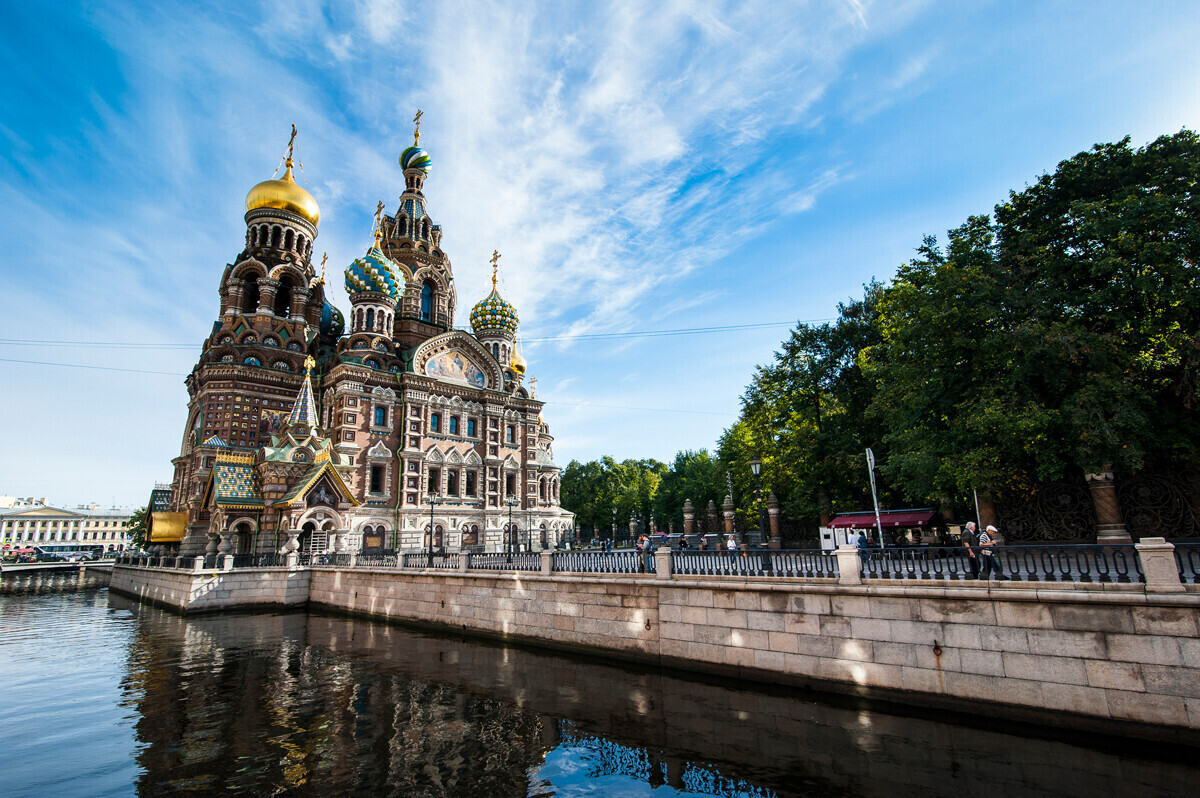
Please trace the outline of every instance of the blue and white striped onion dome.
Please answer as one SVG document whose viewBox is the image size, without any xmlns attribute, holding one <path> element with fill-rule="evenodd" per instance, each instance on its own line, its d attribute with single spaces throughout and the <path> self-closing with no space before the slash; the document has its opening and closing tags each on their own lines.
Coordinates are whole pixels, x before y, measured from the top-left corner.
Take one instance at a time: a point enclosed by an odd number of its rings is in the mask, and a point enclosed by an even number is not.
<svg viewBox="0 0 1200 798">
<path fill-rule="evenodd" d="M 403 290 L 404 278 L 396 270 L 389 258 L 377 247 L 373 245 L 363 257 L 355 260 L 345 271 L 345 287 L 348 294 L 364 292 L 374 292 L 383 294 L 394 300 L 398 299 Z"/>
<path fill-rule="evenodd" d="M 323 304 L 319 330 L 322 335 L 335 338 L 340 338 L 344 330 L 344 317 L 340 310 L 326 300 Z"/>
<path fill-rule="evenodd" d="M 431 159 L 427 152 L 418 146 L 411 146 L 402 152 L 399 159 L 400 164 L 404 170 L 413 169 L 418 169 L 428 176 L 431 166 Z"/>
<path fill-rule="evenodd" d="M 518 316 L 514 307 L 506 301 L 494 289 L 489 295 L 474 306 L 470 315 L 470 322 L 476 336 L 488 331 L 500 331 L 515 335 L 519 322 Z"/>
</svg>

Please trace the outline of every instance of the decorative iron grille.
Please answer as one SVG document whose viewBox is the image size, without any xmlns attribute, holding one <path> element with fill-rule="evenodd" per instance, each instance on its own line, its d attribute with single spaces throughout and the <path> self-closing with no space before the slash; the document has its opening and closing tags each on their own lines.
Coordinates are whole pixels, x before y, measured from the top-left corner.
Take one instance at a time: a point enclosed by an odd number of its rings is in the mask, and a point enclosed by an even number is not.
<svg viewBox="0 0 1200 798">
<path fill-rule="evenodd" d="M 1094 509 L 1090 493 L 1082 478 L 1042 484 L 1029 494 L 1014 494 L 1003 497 L 996 503 L 1001 532 L 1007 541 L 1080 540 L 1094 539 L 1096 524 Z"/>
<path fill-rule="evenodd" d="M 1118 499 L 1127 528 L 1134 538 L 1149 537 L 1182 538 L 1200 537 L 1200 524 L 1192 498 L 1200 494 L 1200 486 L 1177 474 L 1152 473 L 1127 476 L 1119 474 L 1116 483 Z"/>
</svg>

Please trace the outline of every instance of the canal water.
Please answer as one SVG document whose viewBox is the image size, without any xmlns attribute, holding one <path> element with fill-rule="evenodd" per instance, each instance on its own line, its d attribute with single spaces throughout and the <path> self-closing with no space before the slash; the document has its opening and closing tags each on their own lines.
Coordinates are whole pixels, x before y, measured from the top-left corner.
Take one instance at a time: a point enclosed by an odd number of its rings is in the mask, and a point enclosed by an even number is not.
<svg viewBox="0 0 1200 798">
<path fill-rule="evenodd" d="M 1026 796 L 1195 796 L 1200 770 L 1185 751 L 991 723 L 986 717 L 954 719 L 791 691 L 756 689 L 520 648 L 425 633 L 365 620 L 313 613 L 241 613 L 183 617 L 131 602 L 84 577 L 4 577 L 0 584 L 0 794 L 7 796 L 243 795 L 480 796 Z"/>
</svg>

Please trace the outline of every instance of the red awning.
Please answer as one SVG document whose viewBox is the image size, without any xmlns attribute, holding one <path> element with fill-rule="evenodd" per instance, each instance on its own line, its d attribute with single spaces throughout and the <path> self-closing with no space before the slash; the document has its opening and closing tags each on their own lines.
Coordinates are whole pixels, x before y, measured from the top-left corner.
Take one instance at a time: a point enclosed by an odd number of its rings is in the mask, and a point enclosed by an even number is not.
<svg viewBox="0 0 1200 798">
<path fill-rule="evenodd" d="M 905 527 L 927 527 L 935 514 L 934 510 L 913 510 L 881 513 L 880 520 L 882 528 Z M 840 515 L 834 518 L 828 528 L 872 529 L 876 527 L 876 518 L 874 513 L 854 513 Z"/>
</svg>

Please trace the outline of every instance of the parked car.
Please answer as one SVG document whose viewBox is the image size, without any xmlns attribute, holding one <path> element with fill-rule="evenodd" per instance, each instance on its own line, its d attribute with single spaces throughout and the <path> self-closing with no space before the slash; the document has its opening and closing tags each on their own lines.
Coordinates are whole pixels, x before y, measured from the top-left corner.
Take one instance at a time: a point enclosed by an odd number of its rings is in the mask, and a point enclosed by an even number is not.
<svg viewBox="0 0 1200 798">
<path fill-rule="evenodd" d="M 70 552 L 64 555 L 64 559 L 69 562 L 88 562 L 96 559 L 94 555 L 90 552 L 82 551 L 77 551 L 73 552 Z"/>
</svg>

